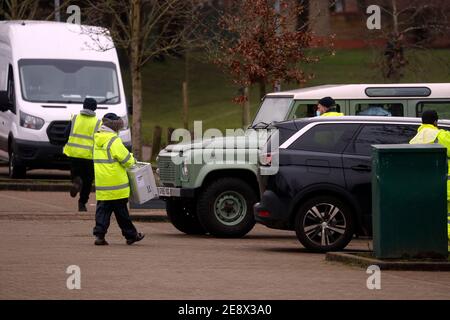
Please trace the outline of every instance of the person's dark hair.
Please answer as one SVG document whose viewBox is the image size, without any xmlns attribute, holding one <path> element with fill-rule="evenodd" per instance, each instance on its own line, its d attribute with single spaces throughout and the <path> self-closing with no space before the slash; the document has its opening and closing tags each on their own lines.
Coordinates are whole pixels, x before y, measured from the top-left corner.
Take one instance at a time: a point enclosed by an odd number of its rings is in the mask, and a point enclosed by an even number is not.
<svg viewBox="0 0 450 320">
<path fill-rule="evenodd" d="M 334 99 L 330 97 L 324 97 L 318 101 L 319 104 L 329 109 L 332 108 L 336 106 L 336 104 Z"/>
<path fill-rule="evenodd" d="M 425 124 L 432 124 L 434 125 L 438 120 L 438 115 L 436 111 L 434 110 L 427 110 L 422 113 L 422 123 Z"/>
<path fill-rule="evenodd" d="M 97 101 L 95 99 L 91 98 L 86 98 L 83 103 L 83 108 L 86 109 L 94 111 L 97 109 Z"/>
</svg>

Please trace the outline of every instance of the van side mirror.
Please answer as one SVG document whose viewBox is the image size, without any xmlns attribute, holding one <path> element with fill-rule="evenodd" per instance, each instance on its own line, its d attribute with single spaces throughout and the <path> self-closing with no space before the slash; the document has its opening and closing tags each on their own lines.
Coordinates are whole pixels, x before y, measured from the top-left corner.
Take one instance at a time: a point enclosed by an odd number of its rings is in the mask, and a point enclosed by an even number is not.
<svg viewBox="0 0 450 320">
<path fill-rule="evenodd" d="M 12 108 L 12 104 L 11 103 L 8 96 L 7 91 L 0 91 L 0 111 L 3 112 L 4 112 Z"/>
</svg>

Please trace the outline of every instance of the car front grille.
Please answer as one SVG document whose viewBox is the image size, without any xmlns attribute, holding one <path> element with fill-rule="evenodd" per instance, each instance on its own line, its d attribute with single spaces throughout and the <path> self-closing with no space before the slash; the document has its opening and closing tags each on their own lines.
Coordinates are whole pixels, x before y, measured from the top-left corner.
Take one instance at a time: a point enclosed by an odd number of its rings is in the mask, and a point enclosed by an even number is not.
<svg viewBox="0 0 450 320">
<path fill-rule="evenodd" d="M 68 135 L 67 129 L 70 123 L 70 121 L 52 121 L 47 129 L 47 135 L 51 144 L 56 145 L 64 145 L 67 141 L 68 137 L 67 133 Z"/>
<path fill-rule="evenodd" d="M 160 156 L 158 158 L 158 164 L 160 180 L 163 182 L 167 182 L 174 183 L 176 180 L 176 166 L 173 162 L 171 158 L 172 157 Z"/>
</svg>

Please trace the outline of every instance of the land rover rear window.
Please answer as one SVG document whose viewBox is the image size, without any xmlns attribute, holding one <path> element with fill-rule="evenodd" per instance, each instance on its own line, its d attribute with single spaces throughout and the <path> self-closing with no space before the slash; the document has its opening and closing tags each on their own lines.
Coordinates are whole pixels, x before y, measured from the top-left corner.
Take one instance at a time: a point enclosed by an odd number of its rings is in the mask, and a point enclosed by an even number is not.
<svg viewBox="0 0 450 320">
<path fill-rule="evenodd" d="M 439 117 L 439 119 L 450 119 L 450 101 L 443 101 L 439 102 L 422 102 L 417 104 L 417 117 L 421 117 L 424 110 L 434 110 L 438 113 Z"/>
<path fill-rule="evenodd" d="M 356 115 L 361 116 L 396 116 L 400 117 L 404 116 L 404 108 L 402 103 L 380 103 L 374 102 L 372 103 L 363 103 L 355 105 Z"/>
<path fill-rule="evenodd" d="M 351 140 L 359 126 L 359 124 L 347 124 L 344 123 L 340 124 L 320 124 L 315 126 L 309 130 L 292 143 L 289 149 L 311 151 L 329 153 L 342 153 L 345 148 Z"/>
</svg>

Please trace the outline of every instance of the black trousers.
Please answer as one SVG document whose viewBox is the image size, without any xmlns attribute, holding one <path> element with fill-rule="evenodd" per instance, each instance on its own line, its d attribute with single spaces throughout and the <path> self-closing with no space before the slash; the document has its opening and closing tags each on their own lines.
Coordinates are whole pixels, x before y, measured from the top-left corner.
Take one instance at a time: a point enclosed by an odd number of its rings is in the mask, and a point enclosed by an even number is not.
<svg viewBox="0 0 450 320">
<path fill-rule="evenodd" d="M 96 216 L 96 225 L 94 228 L 93 233 L 95 236 L 102 237 L 106 234 L 110 224 L 110 220 L 112 212 L 114 212 L 116 219 L 124 237 L 127 239 L 134 239 L 137 235 L 137 231 L 133 224 L 131 220 L 127 206 L 128 199 L 124 199 L 100 201 L 97 201 Z"/>
<path fill-rule="evenodd" d="M 77 158 L 70 158 L 71 162 L 71 176 L 72 182 L 76 177 L 80 177 L 82 182 L 82 187 L 80 193 L 79 202 L 83 204 L 88 203 L 89 195 L 92 189 L 92 185 L 94 178 L 94 165 L 92 160 L 83 159 Z"/>
</svg>

